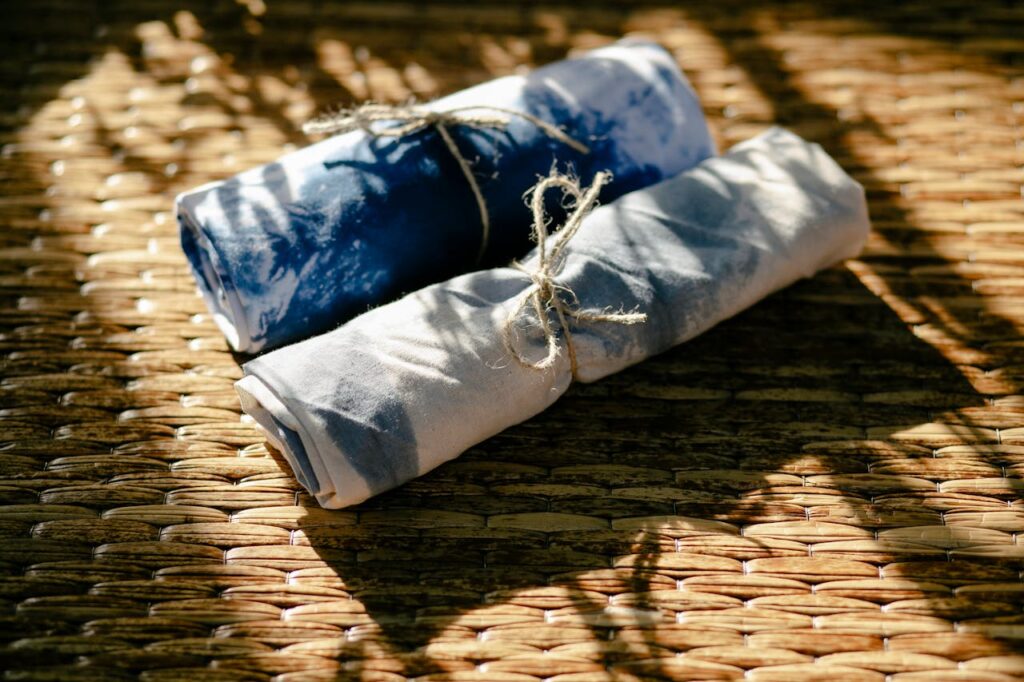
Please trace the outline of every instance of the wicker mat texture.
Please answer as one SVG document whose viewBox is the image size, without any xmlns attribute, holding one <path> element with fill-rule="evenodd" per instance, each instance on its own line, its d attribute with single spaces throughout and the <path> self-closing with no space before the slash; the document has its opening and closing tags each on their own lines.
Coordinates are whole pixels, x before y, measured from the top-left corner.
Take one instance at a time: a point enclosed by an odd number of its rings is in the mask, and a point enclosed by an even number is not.
<svg viewBox="0 0 1024 682">
<path fill-rule="evenodd" d="M 988 681 L 1024 679 L 1024 200 L 1024 4 L 962 0 L 662 4 L 321 2 L 317 0 L 45 0 L 4 4 L 0 46 L 0 661 L 8 680 L 220 681 L 421 680 L 600 682 L 608 680 Z M 170 213 L 174 193 L 268 160 L 305 141 L 297 125 L 331 104 L 432 97 L 609 41 L 631 31 L 660 40 L 692 77 L 723 149 L 777 122 L 821 143 L 868 188 L 875 232 L 863 257 L 784 291 L 684 347 L 600 383 L 576 387 L 550 411 L 475 448 L 436 472 L 354 509 L 320 511 L 241 413 L 232 385 L 240 369 L 195 292 Z"/>
</svg>

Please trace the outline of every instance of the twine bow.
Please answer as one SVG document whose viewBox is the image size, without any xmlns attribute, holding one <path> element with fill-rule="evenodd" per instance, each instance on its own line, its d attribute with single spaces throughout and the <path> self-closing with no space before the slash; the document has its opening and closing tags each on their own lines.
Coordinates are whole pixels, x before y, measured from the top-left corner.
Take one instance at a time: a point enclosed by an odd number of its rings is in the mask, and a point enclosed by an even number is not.
<svg viewBox="0 0 1024 682">
<path fill-rule="evenodd" d="M 477 260 L 481 261 L 489 243 L 490 221 L 485 199 L 469 163 L 460 151 L 450 133 L 449 127 L 460 126 L 505 130 L 512 116 L 521 118 L 531 123 L 547 136 L 585 154 L 589 153 L 589 148 L 571 137 L 559 128 L 529 113 L 487 105 L 473 105 L 457 107 L 443 111 L 435 111 L 422 106 L 365 103 L 357 107 L 345 109 L 333 114 L 307 122 L 302 129 L 308 134 L 330 134 L 361 130 L 373 137 L 401 138 L 431 127 L 435 128 L 451 154 L 457 162 L 473 193 L 480 213 L 482 234 Z M 399 125 L 375 128 L 375 123 L 394 122 Z"/>
<path fill-rule="evenodd" d="M 571 289 L 555 280 L 564 262 L 566 246 L 579 230 L 584 219 L 594 206 L 601 189 L 610 179 L 610 174 L 601 171 L 595 177 L 591 186 L 584 191 L 575 180 L 554 172 L 532 188 L 533 233 L 537 244 L 538 259 L 536 268 L 532 271 L 516 261 L 511 265 L 528 276 L 533 283 L 520 297 L 518 303 L 508 316 L 502 329 L 503 340 L 508 351 L 523 366 L 538 370 L 545 370 L 553 366 L 560 353 L 558 336 L 549 318 L 549 311 L 554 311 L 564 338 L 573 378 L 577 376 L 577 360 L 572 341 L 571 323 L 603 322 L 630 325 L 646 322 L 648 316 L 643 313 L 610 312 L 578 309 L 579 299 Z M 514 347 L 513 334 L 516 321 L 527 306 L 532 306 L 546 340 L 547 355 L 539 361 L 530 361 Z M 548 221 L 544 209 L 544 199 L 546 191 L 557 187 L 576 202 L 564 225 L 552 234 L 548 233 Z"/>
</svg>

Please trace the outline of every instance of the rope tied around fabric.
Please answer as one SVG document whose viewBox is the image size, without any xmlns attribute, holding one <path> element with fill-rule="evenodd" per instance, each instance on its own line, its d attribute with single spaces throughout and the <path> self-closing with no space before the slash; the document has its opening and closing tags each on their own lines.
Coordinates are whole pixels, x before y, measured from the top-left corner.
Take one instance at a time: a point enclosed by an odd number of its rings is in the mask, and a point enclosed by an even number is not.
<svg viewBox="0 0 1024 682">
<path fill-rule="evenodd" d="M 506 130 L 511 117 L 518 117 L 531 123 L 547 136 L 584 154 L 589 154 L 590 148 L 571 137 L 560 128 L 530 113 L 488 105 L 470 105 L 437 111 L 418 105 L 392 105 L 369 102 L 304 123 L 303 131 L 308 134 L 338 134 L 360 129 L 375 138 L 385 137 L 401 138 L 431 127 L 435 129 L 458 164 L 467 181 L 477 203 L 482 225 L 481 243 L 476 260 L 481 261 L 490 242 L 490 218 L 484 197 L 469 162 L 460 151 L 451 134 L 450 127 L 457 126 Z M 394 126 L 378 127 L 373 124 L 387 122 L 398 123 Z"/>
<path fill-rule="evenodd" d="M 517 262 L 513 262 L 512 267 L 526 274 L 532 282 L 508 316 L 502 328 L 502 337 L 507 350 L 522 366 L 542 371 L 554 366 L 561 352 L 557 333 L 549 317 L 549 311 L 555 312 L 561 332 L 564 337 L 573 379 L 577 378 L 577 359 L 572 340 L 571 324 L 602 322 L 629 325 L 646 322 L 648 316 L 643 313 L 610 312 L 578 309 L 579 299 L 571 288 L 558 282 L 556 278 L 565 261 L 567 245 L 581 228 L 584 219 L 595 206 L 601 189 L 612 178 L 608 172 L 597 172 L 590 187 L 582 191 L 578 182 L 570 177 L 554 172 L 533 186 L 530 204 L 533 215 L 533 235 L 537 245 L 537 266 L 532 270 Z M 528 306 L 533 308 L 546 341 L 547 353 L 540 361 L 531 361 L 515 348 L 513 337 L 516 321 Z M 561 188 L 565 196 L 576 200 L 571 213 L 561 228 L 550 234 L 543 203 L 546 192 L 554 188 Z"/>
</svg>

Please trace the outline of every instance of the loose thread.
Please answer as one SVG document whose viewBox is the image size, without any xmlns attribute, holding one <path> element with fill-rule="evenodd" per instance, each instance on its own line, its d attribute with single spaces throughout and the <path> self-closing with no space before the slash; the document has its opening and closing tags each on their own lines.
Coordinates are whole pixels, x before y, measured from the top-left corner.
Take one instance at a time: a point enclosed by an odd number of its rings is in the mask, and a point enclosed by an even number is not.
<svg viewBox="0 0 1024 682">
<path fill-rule="evenodd" d="M 507 350 L 522 365 L 528 368 L 543 371 L 553 366 L 560 354 L 558 338 L 549 316 L 549 311 L 554 311 L 564 338 L 573 378 L 577 378 L 578 365 L 572 338 L 571 323 L 606 322 L 627 325 L 639 324 L 648 320 L 645 313 L 614 313 L 580 310 L 576 306 L 579 300 L 574 291 L 556 280 L 556 276 L 564 263 L 566 246 L 581 228 L 584 219 L 595 205 L 601 189 L 610 179 L 610 174 L 603 172 L 597 173 L 589 189 L 581 190 L 578 182 L 566 176 L 554 172 L 532 188 L 533 236 L 537 244 L 537 267 L 532 270 L 515 261 L 512 266 L 528 276 L 533 284 L 521 295 L 502 328 L 502 337 Z M 546 341 L 547 353 L 540 361 L 531 361 L 515 348 L 513 336 L 516 321 L 528 306 L 532 306 Z M 548 221 L 543 207 L 546 191 L 560 187 L 565 195 L 575 199 L 575 206 L 563 226 L 552 234 L 548 230 Z"/>
<path fill-rule="evenodd" d="M 482 260 L 488 246 L 490 237 L 490 219 L 483 193 L 472 171 L 471 165 L 460 151 L 449 130 L 453 126 L 506 130 L 511 117 L 519 117 L 531 123 L 547 136 L 566 145 L 583 154 L 589 153 L 589 147 L 571 137 L 559 128 L 529 113 L 488 105 L 471 105 L 438 111 L 415 105 L 393 105 L 374 103 L 365 103 L 357 107 L 350 108 L 307 122 L 302 128 L 308 134 L 337 134 L 361 129 L 372 137 L 401 138 L 430 127 L 435 128 L 451 154 L 457 162 L 470 187 L 478 207 L 482 227 L 481 242 L 476 261 Z M 399 125 L 376 127 L 374 123 L 391 122 Z M 470 111 L 495 112 L 470 114 Z"/>
</svg>

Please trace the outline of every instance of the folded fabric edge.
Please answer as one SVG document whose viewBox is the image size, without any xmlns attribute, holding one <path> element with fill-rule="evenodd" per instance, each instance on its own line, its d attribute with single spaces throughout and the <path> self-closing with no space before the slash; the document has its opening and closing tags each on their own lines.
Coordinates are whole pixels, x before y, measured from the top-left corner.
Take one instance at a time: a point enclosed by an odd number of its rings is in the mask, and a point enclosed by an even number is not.
<svg viewBox="0 0 1024 682">
<path fill-rule="evenodd" d="M 244 313 L 234 292 L 234 287 L 222 263 L 213 243 L 195 221 L 190 213 L 180 206 L 184 195 L 180 195 L 176 201 L 176 212 L 180 230 L 180 242 L 199 290 L 215 323 L 224 335 L 232 349 L 242 352 L 256 352 L 259 348 L 253 348 Z"/>
<path fill-rule="evenodd" d="M 309 438 L 307 429 L 297 422 L 293 414 L 267 384 L 257 376 L 248 374 L 234 384 L 241 401 L 242 408 L 256 423 L 272 446 L 284 456 L 299 483 L 325 508 L 339 508 L 358 503 L 370 497 L 371 493 L 359 475 L 343 460 L 333 462 L 333 474 L 327 470 L 313 440 Z M 338 497 L 332 478 L 346 481 L 346 489 L 357 494 L 349 498 Z"/>
</svg>

